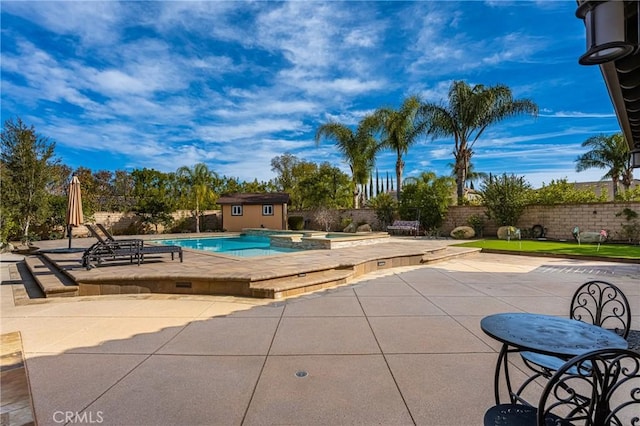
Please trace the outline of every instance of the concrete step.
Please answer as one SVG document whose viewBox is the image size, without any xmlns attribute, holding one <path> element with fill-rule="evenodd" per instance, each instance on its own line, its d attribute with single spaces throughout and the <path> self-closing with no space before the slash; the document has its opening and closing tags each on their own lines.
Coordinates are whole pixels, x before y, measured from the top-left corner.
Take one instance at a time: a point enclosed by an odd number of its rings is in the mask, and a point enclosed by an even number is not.
<svg viewBox="0 0 640 426">
<path fill-rule="evenodd" d="M 449 246 L 442 250 L 437 250 L 428 252 L 423 255 L 421 263 L 430 263 L 448 260 L 453 258 L 466 257 L 464 256 L 474 255 L 481 252 L 483 250 L 479 248 L 455 247 Z"/>
<path fill-rule="evenodd" d="M 250 283 L 250 289 L 252 297 L 269 298 L 281 298 L 318 290 L 344 284 L 356 274 L 353 268 L 346 269 L 334 269 L 314 272 L 302 273 L 295 275 L 264 280 Z"/>
<path fill-rule="evenodd" d="M 25 256 L 25 262 L 30 272 L 44 293 L 46 298 L 53 297 L 66 297 L 77 296 L 79 287 L 67 276 L 59 270 L 43 257 L 37 255 Z"/>
<path fill-rule="evenodd" d="M 355 277 L 378 270 L 404 266 L 409 266 L 448 260 L 452 258 L 456 258 L 480 253 L 480 249 L 473 248 L 443 247 L 425 253 L 421 256 L 406 256 L 399 258 L 380 258 L 342 269 L 333 269 L 318 271 L 313 271 L 287 276 L 250 282 L 249 287 L 251 296 L 263 298 L 281 298 L 324 289 L 347 283 Z"/>
</svg>

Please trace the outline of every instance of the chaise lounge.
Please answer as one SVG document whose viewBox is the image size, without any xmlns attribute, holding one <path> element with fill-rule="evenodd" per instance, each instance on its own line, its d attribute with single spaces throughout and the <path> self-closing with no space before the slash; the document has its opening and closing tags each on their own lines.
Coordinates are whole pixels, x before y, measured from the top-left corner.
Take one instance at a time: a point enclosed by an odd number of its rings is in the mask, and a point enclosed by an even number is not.
<svg viewBox="0 0 640 426">
<path fill-rule="evenodd" d="M 82 265 L 88 269 L 96 266 L 93 262 L 100 264 L 105 260 L 112 260 L 128 258 L 132 264 L 135 258 L 138 265 L 144 262 L 144 255 L 164 254 L 166 253 L 171 254 L 172 261 L 175 257 L 176 252 L 179 256 L 180 262 L 183 262 L 183 254 L 182 247 L 173 245 L 145 245 L 142 239 L 115 239 L 101 224 L 97 224 L 98 228 L 103 232 L 105 238 L 100 235 L 92 225 L 84 224 L 90 232 L 98 241 L 86 250 L 83 254 L 82 261 Z"/>
</svg>

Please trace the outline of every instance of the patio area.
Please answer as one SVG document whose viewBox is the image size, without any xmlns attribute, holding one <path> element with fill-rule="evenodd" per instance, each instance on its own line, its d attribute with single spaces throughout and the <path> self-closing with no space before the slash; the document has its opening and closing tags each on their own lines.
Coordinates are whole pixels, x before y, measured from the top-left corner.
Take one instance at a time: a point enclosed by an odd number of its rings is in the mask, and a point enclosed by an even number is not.
<svg viewBox="0 0 640 426">
<path fill-rule="evenodd" d="M 341 286 L 278 301 L 228 296 L 141 294 L 39 299 L 21 305 L 14 302 L 14 289 L 25 287 L 12 271 L 11 259 L 2 259 L 1 334 L 20 331 L 37 424 L 92 423 L 115 425 L 263 425 L 284 424 L 317 425 L 356 424 L 413 425 L 480 425 L 485 410 L 493 403 L 493 378 L 499 343 L 482 333 L 479 324 L 482 317 L 499 312 L 533 312 L 566 316 L 575 286 L 592 279 L 603 279 L 619 285 L 632 305 L 632 329 L 640 330 L 640 265 L 478 253 L 473 255 L 420 266 L 409 266 L 372 272 Z"/>
</svg>

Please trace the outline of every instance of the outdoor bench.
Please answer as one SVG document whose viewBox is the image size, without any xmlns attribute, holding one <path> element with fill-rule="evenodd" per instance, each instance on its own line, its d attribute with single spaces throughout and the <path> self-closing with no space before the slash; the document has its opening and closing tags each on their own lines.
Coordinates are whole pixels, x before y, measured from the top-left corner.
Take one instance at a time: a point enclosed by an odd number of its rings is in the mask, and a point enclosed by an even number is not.
<svg viewBox="0 0 640 426">
<path fill-rule="evenodd" d="M 419 221 L 396 220 L 393 224 L 387 227 L 387 231 L 407 231 L 417 236 L 419 231 L 420 225 Z"/>
</svg>

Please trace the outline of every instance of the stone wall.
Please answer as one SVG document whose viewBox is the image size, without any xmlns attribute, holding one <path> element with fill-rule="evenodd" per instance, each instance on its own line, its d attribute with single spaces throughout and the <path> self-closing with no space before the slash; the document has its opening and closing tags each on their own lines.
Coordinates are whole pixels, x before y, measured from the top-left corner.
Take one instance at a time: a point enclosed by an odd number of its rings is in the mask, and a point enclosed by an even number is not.
<svg viewBox="0 0 640 426">
<path fill-rule="evenodd" d="M 141 234 L 142 225 L 140 221 L 140 217 L 134 213 L 110 212 L 99 211 L 94 213 L 91 218 L 85 217 L 85 223 L 102 223 L 113 235 Z M 221 214 L 220 210 L 205 211 L 200 221 L 200 227 L 201 231 L 218 230 L 221 222 Z M 181 210 L 173 213 L 172 216 L 176 222 L 181 222 L 178 232 L 195 232 L 195 219 L 190 211 L 186 210 Z M 83 226 L 72 229 L 74 237 L 85 237 L 89 235 L 88 230 Z M 158 225 L 158 233 L 162 233 L 166 231 L 162 225 Z M 152 226 L 147 232 L 155 232 L 155 227 Z"/>
<path fill-rule="evenodd" d="M 514 225 L 522 229 L 530 229 L 535 225 L 540 225 L 545 228 L 547 237 L 554 239 L 572 239 L 572 229 L 577 226 L 583 231 L 594 231 L 607 230 L 613 239 L 620 239 L 621 225 L 626 223 L 625 216 L 615 216 L 626 207 L 640 214 L 640 202 L 610 203 L 591 203 L 575 205 L 531 206 L 527 207 L 519 221 Z M 498 226 L 492 221 L 486 218 L 484 206 L 451 206 L 439 234 L 446 237 L 455 227 L 468 224 L 467 219 L 474 215 L 481 216 L 485 221 L 484 236 L 495 236 Z M 356 223 L 368 223 L 374 231 L 384 230 L 377 219 L 374 209 L 343 209 L 337 211 L 330 231 L 342 231 L 342 223 L 348 219 Z M 134 213 L 96 212 L 93 221 L 104 224 L 115 234 L 126 234 L 139 223 L 139 219 Z M 221 221 L 221 212 L 217 210 L 205 212 L 204 221 L 201 222 L 201 230 L 217 230 Z M 315 211 L 290 211 L 288 216 L 302 216 L 305 220 L 305 230 L 324 230 L 322 226 L 314 220 Z M 183 225 L 185 232 L 195 230 L 195 222 L 190 211 L 177 211 L 172 216 L 177 220 L 185 220 Z M 74 236 L 87 236 L 87 231 L 82 227 L 74 228 Z M 163 232 L 162 226 L 158 232 Z"/>
<path fill-rule="evenodd" d="M 343 209 L 337 210 L 334 221 L 328 231 L 342 231 L 344 227 L 343 224 L 348 220 L 349 220 L 357 224 L 366 223 L 370 225 L 373 231 L 378 231 L 383 230 L 381 225 L 377 218 L 373 209 L 363 208 L 361 209 Z M 308 211 L 289 211 L 288 216 L 302 216 L 305 220 L 305 224 L 304 229 L 311 230 L 320 230 L 325 231 L 324 226 L 317 222 L 314 217 L 317 211 L 310 210 Z"/>
<path fill-rule="evenodd" d="M 621 239 L 621 225 L 626 223 L 625 216 L 617 216 L 624 208 L 628 208 L 640 214 L 640 203 L 636 202 L 616 203 L 608 203 L 590 203 L 574 205 L 532 206 L 527 207 L 516 226 L 523 229 L 530 229 L 536 225 L 541 225 L 545 230 L 545 236 L 554 239 L 572 239 L 572 230 L 577 226 L 582 231 L 598 231 L 606 229 L 613 239 Z M 488 220 L 485 213 L 486 209 L 481 206 L 451 206 L 441 228 L 440 235 L 447 236 L 455 227 L 468 224 L 467 219 L 474 215 L 482 217 L 485 221 L 484 236 L 492 237 L 496 235 L 498 227 L 492 220 Z M 374 230 L 382 230 L 373 209 L 347 209 L 338 211 L 336 223 L 332 226 L 331 231 L 341 231 L 340 224 L 341 219 L 351 218 L 355 223 L 364 222 L 369 223 Z M 303 216 L 305 220 L 305 229 L 323 230 L 320 224 L 314 222 L 314 211 L 291 211 L 289 216 Z"/>
<path fill-rule="evenodd" d="M 603 229 L 607 230 L 613 239 L 621 239 L 620 233 L 622 229 L 621 225 L 626 223 L 625 216 L 617 216 L 624 208 L 628 208 L 640 214 L 640 203 L 636 202 L 618 203 L 612 202 L 608 203 L 591 203 L 575 205 L 531 206 L 527 207 L 518 222 L 514 225 L 522 229 L 529 229 L 536 225 L 540 225 L 546 230 L 545 235 L 553 239 L 571 239 L 574 227 L 579 227 L 581 231 L 594 231 L 598 232 Z M 492 221 L 486 219 L 485 208 L 480 206 L 451 206 L 442 227 L 442 234 L 446 235 L 457 226 L 468 224 L 467 219 L 473 215 L 481 216 L 486 222 L 484 236 L 495 236 L 498 226 Z"/>
</svg>

